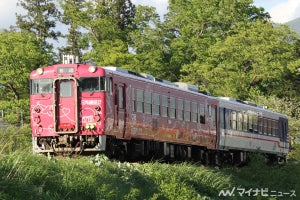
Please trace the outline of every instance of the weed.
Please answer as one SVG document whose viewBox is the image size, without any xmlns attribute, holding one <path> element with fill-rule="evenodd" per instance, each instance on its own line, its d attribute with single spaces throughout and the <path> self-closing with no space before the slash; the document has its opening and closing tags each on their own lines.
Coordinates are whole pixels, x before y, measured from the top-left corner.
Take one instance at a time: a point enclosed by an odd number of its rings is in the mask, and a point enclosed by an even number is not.
<svg viewBox="0 0 300 200">
<path fill-rule="evenodd" d="M 227 197 L 230 199 L 280 199 L 280 197 L 275 197 L 273 191 L 291 194 L 285 198 L 296 199 L 300 196 L 300 183 L 298 179 L 300 172 L 300 166 L 298 162 L 290 162 L 283 166 L 271 166 L 265 165 L 263 155 L 252 155 L 250 165 L 241 168 L 229 167 L 221 169 L 189 163 L 170 164 L 155 162 L 140 164 L 134 164 L 109 160 L 106 156 L 100 154 L 95 156 L 74 158 L 63 158 L 35 155 L 31 154 L 31 139 L 29 126 L 21 128 L 11 127 L 0 130 L 0 199 L 72 199 L 149 199 L 153 200 L 162 199 L 193 199 L 208 200 L 222 199 L 226 198 L 220 195 L 222 191 L 233 192 L 234 196 Z M 267 196 L 261 192 L 268 188 Z M 295 160 L 299 155 L 296 154 L 292 156 Z M 291 195 L 294 190 L 296 197 Z M 255 190 L 260 192 L 256 196 Z"/>
</svg>

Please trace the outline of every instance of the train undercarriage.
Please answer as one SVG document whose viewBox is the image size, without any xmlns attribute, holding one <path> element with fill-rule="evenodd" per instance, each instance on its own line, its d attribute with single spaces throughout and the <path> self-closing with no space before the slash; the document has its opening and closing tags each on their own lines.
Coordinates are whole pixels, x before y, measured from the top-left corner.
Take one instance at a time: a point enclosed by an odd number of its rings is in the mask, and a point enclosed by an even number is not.
<svg viewBox="0 0 300 200">
<path fill-rule="evenodd" d="M 198 146 L 191 146 L 151 140 L 124 140 L 118 139 L 113 136 L 99 135 L 101 136 L 87 135 L 78 136 L 70 135 L 61 135 L 63 136 L 51 137 L 34 137 L 32 141 L 33 143 L 33 151 L 36 153 L 52 153 L 56 155 L 69 156 L 85 153 L 93 154 L 103 152 L 110 158 L 122 161 L 140 161 L 159 160 L 168 162 L 181 161 L 190 161 L 208 165 L 218 166 L 231 165 L 242 166 L 247 164 L 250 160 L 249 156 L 250 152 L 236 150 L 224 151 L 213 150 Z M 278 156 L 274 154 L 265 154 L 267 164 L 284 164 L 287 158 Z"/>
<path fill-rule="evenodd" d="M 204 147 L 194 146 L 190 146 L 150 140 L 137 140 L 123 141 L 110 138 L 113 141 L 107 143 L 108 145 L 106 151 L 108 157 L 120 160 L 133 161 L 139 161 L 160 160 L 168 162 L 185 161 L 190 161 L 207 165 L 219 166 L 228 165 L 237 165 L 239 166 L 247 164 L 249 160 L 249 156 L 248 152 L 235 151 L 233 152 L 211 150 Z"/>
<path fill-rule="evenodd" d="M 32 138 L 33 150 L 34 153 L 52 153 L 58 155 L 67 156 L 71 156 L 75 154 L 81 154 L 84 152 L 100 152 L 105 150 L 106 142 L 106 136 L 104 135 L 97 136 L 91 135 L 83 135 L 79 136 L 69 135 L 65 134 L 65 135 L 58 136 L 40 137 L 34 137 Z"/>
</svg>

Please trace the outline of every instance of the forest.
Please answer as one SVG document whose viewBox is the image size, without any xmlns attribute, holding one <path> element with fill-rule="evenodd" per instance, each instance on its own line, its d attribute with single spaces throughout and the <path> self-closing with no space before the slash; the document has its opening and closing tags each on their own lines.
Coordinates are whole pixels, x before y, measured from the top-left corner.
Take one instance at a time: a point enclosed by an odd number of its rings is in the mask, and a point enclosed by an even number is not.
<svg viewBox="0 0 300 200">
<path fill-rule="evenodd" d="M 211 0 L 170 0 L 167 14 L 161 19 L 154 7 L 135 5 L 129 0 L 19 0 L 17 5 L 26 11 L 22 13 L 16 13 L 17 23 L 8 30 L 0 28 L 0 59 L 1 63 L 0 72 L 0 110 L 24 110 L 24 118 L 29 122 L 29 74 L 31 70 L 61 62 L 61 54 L 70 54 L 78 56 L 83 63 L 95 63 L 99 66 L 111 65 L 132 70 L 138 72 L 148 73 L 160 78 L 172 81 L 182 81 L 199 86 L 199 90 L 209 92 L 214 96 L 226 96 L 238 99 L 252 101 L 265 106 L 272 110 L 287 114 L 289 118 L 291 139 L 293 143 L 298 141 L 297 137 L 300 126 L 300 96 L 298 90 L 298 86 L 300 82 L 300 37 L 286 25 L 272 23 L 270 16 L 264 9 L 253 5 L 253 0 L 233 0 L 229 1 Z M 16 111 L 6 115 L 5 121 L 13 123 L 18 119 Z"/>
</svg>

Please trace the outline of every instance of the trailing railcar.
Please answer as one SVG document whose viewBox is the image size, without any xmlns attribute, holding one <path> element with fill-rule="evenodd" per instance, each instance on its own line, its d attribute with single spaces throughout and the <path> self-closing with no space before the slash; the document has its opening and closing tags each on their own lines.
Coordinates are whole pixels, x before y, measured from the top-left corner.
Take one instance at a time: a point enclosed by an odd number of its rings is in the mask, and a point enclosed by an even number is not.
<svg viewBox="0 0 300 200">
<path fill-rule="evenodd" d="M 31 108 L 31 122 L 33 141 L 33 151 L 37 153 L 58 153 L 69 154 L 86 151 L 106 152 L 109 156 L 121 159 L 125 158 L 134 159 L 154 157 L 167 157 L 173 159 L 194 159 L 201 160 L 206 163 L 218 163 L 228 160 L 232 162 L 242 163 L 246 160 L 247 152 L 259 152 L 267 154 L 273 161 L 279 158 L 284 160 L 288 152 L 287 116 L 242 102 L 219 98 L 199 93 L 197 87 L 186 83 L 172 83 L 168 81 L 159 79 L 147 74 L 140 74 L 116 67 L 98 67 L 81 64 L 61 64 L 35 70 L 30 74 L 31 84 L 30 104 Z"/>
<path fill-rule="evenodd" d="M 195 88 L 190 88 L 193 86 L 183 83 L 178 83 L 174 84 L 163 80 L 156 79 L 149 75 L 133 75 L 128 72 L 118 68 L 112 67 L 103 67 L 106 71 L 106 76 L 111 82 L 111 92 L 106 93 L 106 125 L 105 134 L 113 136 L 109 140 L 113 138 L 114 142 L 107 142 L 112 145 L 107 147 L 117 154 L 126 154 L 131 157 L 142 155 L 143 156 L 154 156 L 157 154 L 173 158 L 182 159 L 193 156 L 195 151 L 203 151 L 207 149 L 216 150 L 217 134 L 217 111 L 218 103 L 217 99 L 195 92 Z M 119 142 L 116 146 L 115 142 Z M 116 147 L 119 151 L 115 151 Z M 121 153 L 119 149 L 123 149 Z"/>
<path fill-rule="evenodd" d="M 279 161 L 284 163 L 289 150 L 288 123 L 288 119 L 286 115 L 274 112 L 250 102 L 240 101 L 230 98 L 219 98 L 219 132 L 218 149 L 228 151 L 237 150 L 243 152 L 242 156 L 248 152 L 257 152 L 266 154 L 270 162 Z"/>
</svg>

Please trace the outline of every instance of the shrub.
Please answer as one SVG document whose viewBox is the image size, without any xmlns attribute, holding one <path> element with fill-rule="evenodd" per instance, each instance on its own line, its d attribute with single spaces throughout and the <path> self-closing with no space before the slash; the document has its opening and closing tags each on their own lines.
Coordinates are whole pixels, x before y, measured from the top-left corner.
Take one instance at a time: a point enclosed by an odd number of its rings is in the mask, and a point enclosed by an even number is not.
<svg viewBox="0 0 300 200">
<path fill-rule="evenodd" d="M 22 119 L 23 123 L 29 123 L 30 117 L 29 113 L 30 113 L 29 99 L 22 99 L 20 100 L 0 101 L 0 111 L 3 112 L 4 116 L 4 120 L 8 123 L 13 124 L 17 124 L 21 122 Z"/>
<path fill-rule="evenodd" d="M 8 154 L 13 152 L 17 150 L 22 150 L 31 151 L 31 144 L 32 146 L 31 139 L 31 130 L 29 126 L 30 125 L 26 125 L 22 127 L 10 126 L 6 128 L 0 128 L 0 155 L 3 154 Z"/>
</svg>

